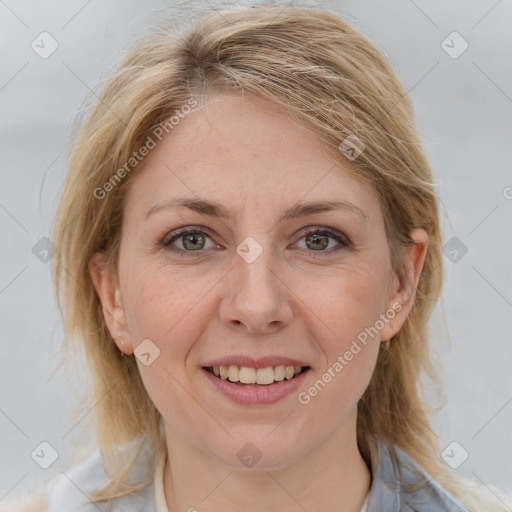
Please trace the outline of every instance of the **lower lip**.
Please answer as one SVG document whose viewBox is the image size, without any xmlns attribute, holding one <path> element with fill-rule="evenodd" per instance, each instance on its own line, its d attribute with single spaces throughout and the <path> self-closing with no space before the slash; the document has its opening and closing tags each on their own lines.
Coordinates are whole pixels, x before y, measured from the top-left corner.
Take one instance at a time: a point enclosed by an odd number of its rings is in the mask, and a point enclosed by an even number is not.
<svg viewBox="0 0 512 512">
<path fill-rule="evenodd" d="M 304 371 L 293 379 L 285 380 L 268 385 L 245 385 L 241 386 L 215 376 L 205 369 L 200 368 L 210 382 L 214 385 L 216 389 L 233 402 L 244 405 L 272 404 L 280 400 L 294 392 L 303 382 L 310 370 Z"/>
</svg>

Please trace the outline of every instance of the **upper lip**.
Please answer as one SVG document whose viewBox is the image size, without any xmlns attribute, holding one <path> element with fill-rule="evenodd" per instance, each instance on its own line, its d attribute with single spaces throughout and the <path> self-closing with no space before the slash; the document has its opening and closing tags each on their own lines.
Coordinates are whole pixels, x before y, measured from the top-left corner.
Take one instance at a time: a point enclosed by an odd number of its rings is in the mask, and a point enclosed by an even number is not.
<svg viewBox="0 0 512 512">
<path fill-rule="evenodd" d="M 228 366 L 234 365 L 240 367 L 257 368 L 255 369 L 270 367 L 274 367 L 282 365 L 287 366 L 310 366 L 306 363 L 299 360 L 286 357 L 274 356 L 268 356 L 256 359 L 248 356 L 238 355 L 233 355 L 220 358 L 211 361 L 202 366 L 208 367 Z"/>
</svg>

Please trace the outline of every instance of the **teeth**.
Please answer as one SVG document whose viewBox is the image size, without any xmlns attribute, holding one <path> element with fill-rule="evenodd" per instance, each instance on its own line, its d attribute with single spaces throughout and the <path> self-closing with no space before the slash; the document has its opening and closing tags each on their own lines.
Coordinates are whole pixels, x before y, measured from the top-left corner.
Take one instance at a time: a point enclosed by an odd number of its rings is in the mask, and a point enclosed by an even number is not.
<svg viewBox="0 0 512 512">
<path fill-rule="evenodd" d="M 217 366 L 213 367 L 213 374 L 224 380 L 228 380 L 231 382 L 240 382 L 244 384 L 250 384 L 267 385 L 271 384 L 275 381 L 279 382 L 286 379 L 289 380 L 302 371 L 302 366 L 287 366 L 281 365 L 274 367 L 269 367 L 256 369 L 248 367 L 240 367 L 233 365 L 228 366 Z"/>
<path fill-rule="evenodd" d="M 228 379 L 232 382 L 238 382 L 239 380 L 239 369 L 237 366 L 231 365 L 228 369 L 227 375 Z"/>
<path fill-rule="evenodd" d="M 275 379 L 274 375 L 274 371 L 272 367 L 267 367 L 265 368 L 261 368 L 257 370 L 256 375 L 256 383 L 265 385 L 273 383 Z"/>
<path fill-rule="evenodd" d="M 281 365 L 274 368 L 274 377 L 275 381 L 283 381 L 285 378 L 285 373 L 286 373 L 284 365 Z"/>
<path fill-rule="evenodd" d="M 255 369 L 246 367 L 241 367 L 239 371 L 239 381 L 246 384 L 252 384 L 256 383 L 257 377 L 257 372 Z"/>
</svg>

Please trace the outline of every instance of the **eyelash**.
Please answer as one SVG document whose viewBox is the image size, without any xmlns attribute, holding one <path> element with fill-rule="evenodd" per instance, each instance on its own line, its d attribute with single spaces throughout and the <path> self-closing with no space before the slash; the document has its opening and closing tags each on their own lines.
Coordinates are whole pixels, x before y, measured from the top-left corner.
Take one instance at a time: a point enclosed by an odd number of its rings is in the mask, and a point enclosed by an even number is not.
<svg viewBox="0 0 512 512">
<path fill-rule="evenodd" d="M 188 251 L 181 249 L 171 248 L 172 243 L 186 235 L 203 234 L 211 238 L 206 231 L 196 228 L 184 228 L 165 236 L 160 243 L 160 246 L 176 254 L 187 257 L 191 257 L 205 252 L 205 250 L 192 251 Z M 325 251 L 316 251 L 310 250 L 311 255 L 315 257 L 321 256 L 324 254 L 331 254 L 340 250 L 352 248 L 352 245 L 349 239 L 344 235 L 330 229 L 324 228 L 314 228 L 302 234 L 299 240 L 313 234 L 327 235 L 327 236 L 336 240 L 340 245 L 339 247 Z"/>
</svg>

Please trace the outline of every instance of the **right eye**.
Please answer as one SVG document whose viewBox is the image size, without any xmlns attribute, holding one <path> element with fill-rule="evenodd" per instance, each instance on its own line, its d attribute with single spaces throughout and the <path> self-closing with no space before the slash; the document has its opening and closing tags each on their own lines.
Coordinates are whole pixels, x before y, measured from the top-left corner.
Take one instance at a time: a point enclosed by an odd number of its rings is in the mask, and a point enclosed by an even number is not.
<svg viewBox="0 0 512 512">
<path fill-rule="evenodd" d="M 211 240 L 209 236 L 202 230 L 195 228 L 186 228 L 173 232 L 172 232 L 162 240 L 162 245 L 169 250 L 180 255 L 188 256 L 192 256 L 192 253 L 201 252 L 205 245 L 207 238 Z M 177 240 L 182 247 L 183 248 L 175 248 L 172 244 Z"/>
</svg>

